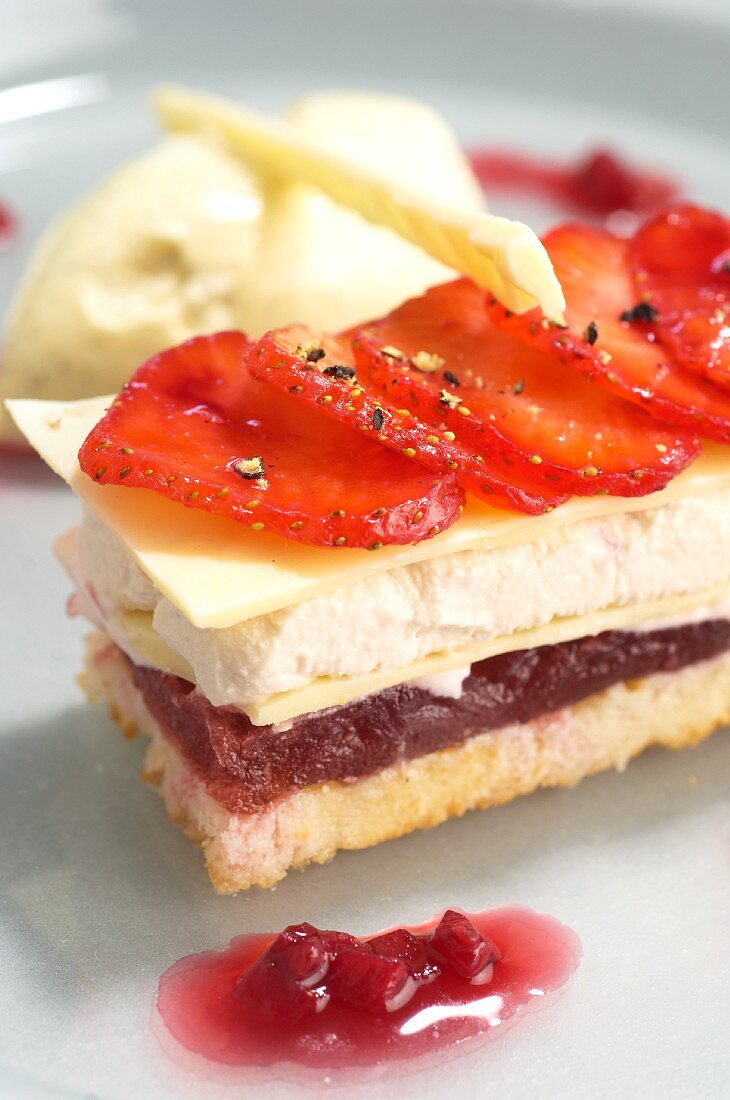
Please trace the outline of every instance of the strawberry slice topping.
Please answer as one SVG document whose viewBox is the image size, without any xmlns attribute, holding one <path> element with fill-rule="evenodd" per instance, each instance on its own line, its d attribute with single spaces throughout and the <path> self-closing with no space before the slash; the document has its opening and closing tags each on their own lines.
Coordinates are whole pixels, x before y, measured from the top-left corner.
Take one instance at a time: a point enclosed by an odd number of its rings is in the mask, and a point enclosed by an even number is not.
<svg viewBox="0 0 730 1100">
<path fill-rule="evenodd" d="M 686 368 L 703 374 L 720 385 L 730 388 L 730 221 L 719 214 L 690 205 L 669 208 L 647 222 L 638 230 L 629 248 L 629 261 L 638 288 L 656 315 L 653 324 L 662 342 L 671 352 L 676 362 Z"/>
<path fill-rule="evenodd" d="M 313 340 L 311 332 L 297 325 L 264 335 L 250 358 L 250 371 L 285 392 L 296 394 L 303 403 L 357 429 L 389 448 L 435 471 L 455 473 L 461 484 L 496 507 L 540 514 L 567 500 L 567 494 L 540 484 L 530 473 L 524 474 L 508 453 L 493 461 L 472 445 L 457 437 L 449 420 L 449 407 L 440 401 L 438 392 L 428 385 L 420 390 L 395 368 L 386 348 L 382 351 L 383 340 L 371 346 L 366 333 L 359 333 L 353 350 L 346 335 Z"/>
<path fill-rule="evenodd" d="M 628 243 L 604 231 L 577 224 L 565 224 L 549 232 L 543 240 L 564 290 L 567 302 L 565 330 L 541 317 L 537 310 L 516 317 L 494 301 L 489 308 L 490 317 L 502 329 L 546 353 L 614 393 L 642 407 L 659 420 L 682 427 L 689 437 L 676 435 L 674 448 L 668 439 L 655 440 L 668 449 L 662 452 L 665 466 L 676 472 L 696 453 L 695 434 L 730 443 L 730 393 L 702 377 L 679 366 L 658 339 L 653 325 L 654 311 L 637 293 L 628 263 Z"/>
<path fill-rule="evenodd" d="M 663 487 L 699 451 L 696 443 L 663 426 L 621 399 L 557 369 L 553 357 L 528 346 L 496 327 L 487 317 L 484 294 L 465 279 L 435 287 L 354 336 L 358 359 L 364 356 L 389 397 L 398 392 L 400 402 L 438 410 L 459 441 L 476 449 L 507 477 L 528 476 L 568 493 L 587 496 L 602 492 L 625 496 L 643 495 Z M 373 348 L 386 346 L 386 354 L 373 355 Z M 393 348 L 405 358 L 392 357 Z"/>
<path fill-rule="evenodd" d="M 139 368 L 83 444 L 78 457 L 83 472 L 100 483 L 148 488 L 182 504 L 231 517 L 257 531 L 268 530 L 308 544 L 376 549 L 385 544 L 416 543 L 446 528 L 459 517 L 465 495 L 451 473 L 436 475 L 381 446 L 254 379 L 247 366 L 253 344 L 241 333 L 225 332 L 214 336 L 200 337 L 159 354 Z"/>
</svg>

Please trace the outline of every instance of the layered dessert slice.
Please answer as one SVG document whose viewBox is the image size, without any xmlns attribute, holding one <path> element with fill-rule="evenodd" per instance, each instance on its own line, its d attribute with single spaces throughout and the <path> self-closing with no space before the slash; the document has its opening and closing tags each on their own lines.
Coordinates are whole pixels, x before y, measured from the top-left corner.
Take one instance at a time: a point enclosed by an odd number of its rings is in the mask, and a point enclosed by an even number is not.
<svg viewBox="0 0 730 1100">
<path fill-rule="evenodd" d="M 349 183 L 375 219 L 404 225 L 471 276 L 434 289 L 367 325 L 331 336 L 294 326 L 253 341 L 238 332 L 201 338 L 162 353 L 138 369 L 118 396 L 71 403 L 14 402 L 10 410 L 29 441 L 85 502 L 81 525 L 58 541 L 57 551 L 75 584 L 70 609 L 92 621 L 83 683 L 91 699 L 104 698 L 125 732 L 151 738 L 144 775 L 159 787 L 170 815 L 203 847 L 211 880 L 221 892 L 274 884 L 292 867 L 329 859 L 338 849 L 364 847 L 548 785 L 570 785 L 603 768 L 620 767 L 651 743 L 677 749 L 697 742 L 730 720 L 730 453 L 730 395 L 724 315 L 730 228 L 719 215 L 680 206 L 647 223 L 630 243 L 575 225 L 555 232 L 545 249 L 523 228 L 481 215 L 474 221 L 394 196 L 328 159 L 325 187 L 347 196 Z M 282 153 L 281 138 L 245 124 L 255 157 Z M 323 173 L 315 152 L 298 149 L 311 184 Z M 238 123 L 224 112 L 225 132 L 240 139 Z M 665 261 L 678 251 L 686 257 L 680 272 Z"/>
<path fill-rule="evenodd" d="M 204 847 L 210 879 L 222 892 L 275 883 L 289 868 L 329 859 L 338 849 L 368 846 L 476 807 L 495 805 L 545 785 L 571 785 L 601 768 L 620 767 L 653 742 L 673 749 L 696 743 L 730 718 L 730 484 L 650 511 L 584 520 L 527 542 L 489 551 L 465 551 L 377 574 L 296 605 L 228 627 L 196 628 L 143 578 L 88 518 L 81 529 L 83 592 L 95 592 L 97 602 L 90 614 L 104 628 L 89 639 L 83 683 L 91 699 L 105 699 L 126 733 L 142 732 L 151 738 L 144 776 L 159 787 L 170 816 Z M 405 654 L 451 643 L 456 636 L 482 639 L 451 651 L 463 664 L 414 676 L 428 660 L 402 663 Z M 169 648 L 163 657 L 157 639 L 148 647 L 124 621 L 146 613 L 118 609 L 141 603 Z M 696 533 L 681 553 L 666 548 L 688 527 Z M 723 550 L 710 565 L 702 548 L 710 545 Z M 250 698 L 273 689 L 268 708 Z M 297 713 L 313 697 L 322 708 Z M 109 582 L 127 573 L 129 587 Z M 583 614 L 565 615 L 572 608 L 591 608 Z M 509 630 L 530 620 L 540 625 Z"/>
<path fill-rule="evenodd" d="M 542 518 L 466 517 L 428 547 L 432 556 L 406 564 L 334 563 L 338 576 L 316 575 L 312 565 L 334 551 L 278 546 L 271 535 L 251 559 L 230 560 L 237 532 L 152 497 L 135 515 L 135 492 L 104 490 L 89 494 L 81 527 L 62 540 L 57 551 L 75 581 L 74 608 L 99 627 L 89 640 L 83 682 L 91 699 L 105 699 L 125 733 L 151 737 L 144 776 L 159 787 L 170 816 L 204 847 L 208 872 L 219 890 L 274 884 L 290 867 L 328 859 L 339 849 L 367 846 L 474 808 L 495 805 L 544 785 L 571 785 L 599 769 L 622 766 L 653 742 L 676 749 L 696 742 L 730 719 L 730 464 L 712 453 L 674 481 L 664 494 L 640 498 L 641 509 L 628 511 L 608 496 L 573 502 Z M 101 409 L 72 407 L 41 412 L 54 443 L 36 442 L 50 458 L 60 435 L 70 464 L 83 429 Z M 117 497 L 99 512 L 90 503 L 110 492 Z M 406 561 L 420 549 L 380 552 Z M 276 571 L 277 590 L 265 582 Z"/>
</svg>

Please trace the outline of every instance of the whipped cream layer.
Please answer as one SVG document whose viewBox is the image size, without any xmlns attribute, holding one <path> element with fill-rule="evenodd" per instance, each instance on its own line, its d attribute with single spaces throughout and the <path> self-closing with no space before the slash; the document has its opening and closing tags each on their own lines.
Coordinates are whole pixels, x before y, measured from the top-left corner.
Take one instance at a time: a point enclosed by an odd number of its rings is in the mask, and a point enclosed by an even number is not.
<svg viewBox="0 0 730 1100">
<path fill-rule="evenodd" d="M 380 670 L 397 669 L 433 653 L 458 652 L 464 648 L 572 617 L 586 617 L 585 635 L 606 628 L 590 624 L 591 613 L 702 592 L 730 582 L 730 489 L 724 488 L 645 511 L 593 518 L 552 531 L 548 536 L 525 544 L 451 554 L 383 572 L 290 607 L 225 628 L 197 628 L 154 588 L 106 527 L 86 508 L 79 538 L 81 568 L 93 587 L 97 603 L 107 611 L 151 611 L 154 630 L 190 667 L 196 683 L 213 704 L 241 706 L 301 688 L 323 678 L 354 677 Z M 722 617 L 728 612 L 716 604 L 707 608 L 705 618 Z M 704 612 L 693 609 L 693 622 Z"/>
</svg>

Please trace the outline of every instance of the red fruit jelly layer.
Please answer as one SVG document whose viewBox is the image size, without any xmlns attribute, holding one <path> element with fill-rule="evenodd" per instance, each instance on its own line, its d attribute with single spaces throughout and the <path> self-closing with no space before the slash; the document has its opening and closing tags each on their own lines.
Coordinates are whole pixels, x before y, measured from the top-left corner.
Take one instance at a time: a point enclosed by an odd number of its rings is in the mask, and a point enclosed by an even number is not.
<svg viewBox="0 0 730 1100">
<path fill-rule="evenodd" d="M 314 783 L 359 778 L 394 764 L 461 743 L 478 734 L 516 723 L 522 723 L 573 704 L 616 683 L 681 668 L 730 649 L 730 622 L 720 620 L 645 633 L 607 632 L 597 636 L 495 656 L 472 665 L 459 698 L 444 698 L 411 683 L 400 684 L 346 705 L 298 717 L 288 730 L 253 725 L 245 714 L 231 707 L 215 707 L 187 681 L 149 668 L 132 666 L 134 680 L 155 720 L 205 784 L 208 793 L 232 813 L 255 813 L 283 796 Z"/>
<path fill-rule="evenodd" d="M 220 952 L 210 951 L 182 958 L 161 976 L 156 1007 L 166 1028 L 183 1047 L 210 1060 L 230 1066 L 266 1067 L 287 1062 L 322 1070 L 370 1066 L 422 1056 L 496 1033 L 502 1024 L 566 983 L 578 966 L 582 949 L 576 935 L 556 920 L 522 908 L 503 908 L 468 916 L 453 909 L 423 925 L 360 939 L 344 933 L 323 931 L 306 924 L 290 927 L 277 937 L 272 934 L 239 936 Z"/>
</svg>

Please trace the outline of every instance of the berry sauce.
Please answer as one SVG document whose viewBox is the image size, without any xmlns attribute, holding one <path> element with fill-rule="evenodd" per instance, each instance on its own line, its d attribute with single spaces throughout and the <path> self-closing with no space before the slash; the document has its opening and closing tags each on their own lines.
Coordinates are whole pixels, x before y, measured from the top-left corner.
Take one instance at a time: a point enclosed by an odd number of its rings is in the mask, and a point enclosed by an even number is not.
<svg viewBox="0 0 730 1100">
<path fill-rule="evenodd" d="M 577 935 L 554 919 L 526 909 L 511 907 L 467 915 L 453 909 L 419 927 L 401 928 L 360 940 L 345 933 L 320 931 L 307 924 L 289 927 L 279 936 L 259 934 L 236 937 L 222 952 L 209 951 L 181 959 L 163 974 L 158 985 L 157 1010 L 166 1029 L 182 1047 L 214 1063 L 232 1067 L 269 1067 L 286 1063 L 317 1070 L 341 1070 L 376 1066 L 442 1052 L 467 1040 L 488 1039 L 507 1021 L 565 984 L 578 966 L 581 950 Z"/>
<path fill-rule="evenodd" d="M 572 163 L 562 163 L 533 157 L 505 149 L 485 148 L 470 152 L 470 164 L 486 190 L 511 190 L 536 195 L 569 210 L 583 214 L 604 217 L 623 211 L 640 214 L 650 212 L 677 195 L 677 183 L 666 176 L 633 168 L 608 149 L 595 149 Z"/>
</svg>

